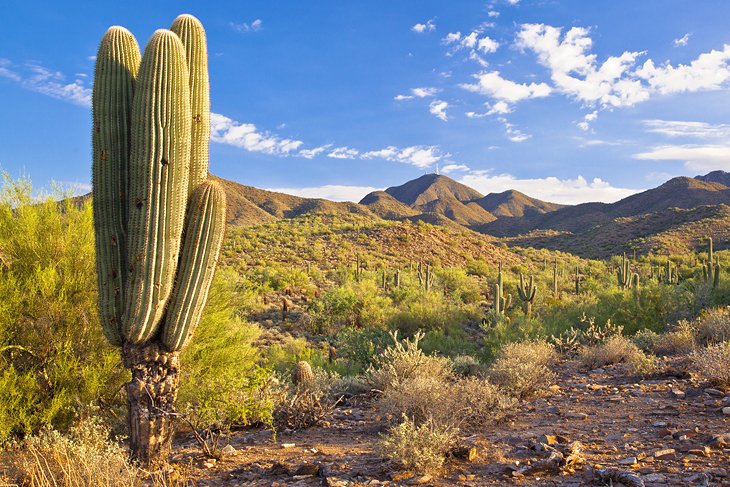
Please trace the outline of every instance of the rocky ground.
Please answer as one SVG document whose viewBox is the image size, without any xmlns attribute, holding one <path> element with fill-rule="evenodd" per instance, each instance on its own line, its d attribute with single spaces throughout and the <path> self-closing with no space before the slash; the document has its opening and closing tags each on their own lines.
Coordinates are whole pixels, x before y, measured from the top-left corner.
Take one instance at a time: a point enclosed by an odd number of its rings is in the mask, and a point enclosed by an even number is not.
<svg viewBox="0 0 730 487">
<path fill-rule="evenodd" d="M 177 440 L 173 464 L 197 485 L 310 486 L 430 485 L 437 486 L 464 485 L 577 486 L 592 485 L 701 486 L 730 485 L 730 391 L 711 389 L 680 373 L 649 380 L 630 378 L 622 364 L 585 372 L 573 361 L 559 364 L 557 381 L 544 396 L 522 403 L 509 420 L 463 437 L 461 458 L 451 458 L 442 472 L 426 475 L 398 471 L 397 465 L 374 454 L 373 445 L 387 426 L 367 402 L 351 402 L 335 409 L 327 425 L 300 431 L 280 431 L 275 441 L 267 431 L 242 431 L 233 434 L 224 456 L 216 462 L 201 456 L 193 438 L 182 434 Z"/>
</svg>

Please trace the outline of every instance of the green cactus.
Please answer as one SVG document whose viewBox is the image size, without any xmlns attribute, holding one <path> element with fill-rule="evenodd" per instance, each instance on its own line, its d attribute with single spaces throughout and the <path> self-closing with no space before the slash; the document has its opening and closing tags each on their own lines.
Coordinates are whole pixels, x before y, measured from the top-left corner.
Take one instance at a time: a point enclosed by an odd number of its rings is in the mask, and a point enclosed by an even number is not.
<svg viewBox="0 0 730 487">
<path fill-rule="evenodd" d="M 581 277 L 579 266 L 576 265 L 576 271 L 574 281 L 575 287 L 575 291 L 576 295 L 580 295 L 581 287 L 582 275 Z"/>
<path fill-rule="evenodd" d="M 632 274 L 630 270 L 629 263 L 626 257 L 626 254 L 624 253 L 622 258 L 622 262 L 620 266 L 617 270 L 617 278 L 619 287 L 625 290 L 630 289 L 632 284 Z"/>
<path fill-rule="evenodd" d="M 531 317 L 532 305 L 536 296 L 536 292 L 537 288 L 534 282 L 534 276 L 530 275 L 529 283 L 525 283 L 524 275 L 520 272 L 520 283 L 518 287 L 518 293 L 520 298 L 523 302 L 523 308 L 526 316 Z"/>
<path fill-rule="evenodd" d="M 205 32 L 197 19 L 185 14 L 174 21 L 173 30 L 159 30 L 154 33 L 140 59 L 138 46 L 132 34 L 120 27 L 111 27 L 101 41 L 97 57 L 93 94 L 93 189 L 100 318 L 108 341 L 122 347 L 123 363 L 132 370 L 132 379 L 127 385 L 131 455 L 146 466 L 162 459 L 169 449 L 179 374 L 179 350 L 186 344 L 200 320 L 220 252 L 225 227 L 225 194 L 218 184 L 208 180 L 209 104 Z"/>
<path fill-rule="evenodd" d="M 558 281 L 558 269 L 557 258 L 554 263 L 553 272 L 553 297 L 557 299 L 559 298 Z"/>
<path fill-rule="evenodd" d="M 720 271 L 719 256 L 716 261 L 714 258 L 713 245 L 713 241 L 711 237 L 708 237 L 708 242 L 707 261 L 702 268 L 703 276 L 706 282 L 711 283 L 713 289 L 719 287 L 719 277 Z"/>
<path fill-rule="evenodd" d="M 494 308 L 496 314 L 500 315 L 504 315 L 507 309 L 511 307 L 512 301 L 512 294 L 504 295 L 503 281 L 502 270 L 502 262 L 499 263 L 498 272 L 497 282 L 495 285 Z"/>
<path fill-rule="evenodd" d="M 313 371 L 310 364 L 306 361 L 299 361 L 292 372 L 292 382 L 297 389 L 302 390 L 306 390 L 310 389 L 314 381 Z"/>
</svg>

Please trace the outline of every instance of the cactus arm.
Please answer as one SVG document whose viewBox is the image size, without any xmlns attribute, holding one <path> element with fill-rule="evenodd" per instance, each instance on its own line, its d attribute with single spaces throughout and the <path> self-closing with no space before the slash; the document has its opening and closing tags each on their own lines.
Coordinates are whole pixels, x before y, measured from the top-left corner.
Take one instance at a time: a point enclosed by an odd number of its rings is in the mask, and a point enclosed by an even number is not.
<svg viewBox="0 0 730 487">
<path fill-rule="evenodd" d="M 145 50 L 140 68 L 132 112 L 133 129 L 131 139 L 129 218 L 129 274 L 122 331 L 126 340 L 135 344 L 143 343 L 153 337 L 159 327 L 173 285 L 180 247 L 187 195 L 190 152 L 190 105 L 189 78 L 184 46 L 176 34 L 162 29 L 154 33 Z"/>
<path fill-rule="evenodd" d="M 213 181 L 206 181 L 197 188 L 190 197 L 186 219 L 185 233 L 177 279 L 170 300 L 163 329 L 162 340 L 168 351 L 176 351 L 182 349 L 191 336 L 200 321 L 214 274 L 224 235 L 226 210 L 225 206 L 225 194 L 219 184 Z"/>
<path fill-rule="evenodd" d="M 92 98 L 93 127 L 92 132 L 93 160 L 92 166 L 94 223 L 96 242 L 96 259 L 99 296 L 99 308 L 101 323 L 106 337 L 113 345 L 122 345 L 121 334 L 124 292 L 126 281 L 127 204 L 129 163 L 128 142 L 135 82 L 140 62 L 140 51 L 136 40 L 130 32 L 122 27 L 114 26 L 107 30 L 98 49 Z"/>
<path fill-rule="evenodd" d="M 190 172 L 188 194 L 192 193 L 200 184 L 208 178 L 210 127 L 210 108 L 208 62 L 206 34 L 202 25 L 198 19 L 188 14 L 182 14 L 175 19 L 170 29 L 178 35 L 186 49 L 186 57 L 189 70 L 189 82 L 192 114 Z"/>
</svg>

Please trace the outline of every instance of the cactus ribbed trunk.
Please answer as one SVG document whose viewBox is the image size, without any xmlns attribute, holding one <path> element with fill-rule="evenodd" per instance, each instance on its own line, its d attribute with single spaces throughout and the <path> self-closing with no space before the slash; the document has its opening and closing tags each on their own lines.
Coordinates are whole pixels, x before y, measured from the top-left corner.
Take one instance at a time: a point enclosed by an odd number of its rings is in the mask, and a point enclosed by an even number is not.
<svg viewBox="0 0 730 487">
<path fill-rule="evenodd" d="M 146 466 L 152 466 L 168 458 L 173 434 L 174 405 L 179 383 L 179 352 L 167 352 L 156 343 L 143 345 L 126 344 L 122 350 L 124 365 L 132 371 L 132 379 L 126 386 L 128 402 L 128 414 L 130 453 L 133 459 Z"/>
</svg>

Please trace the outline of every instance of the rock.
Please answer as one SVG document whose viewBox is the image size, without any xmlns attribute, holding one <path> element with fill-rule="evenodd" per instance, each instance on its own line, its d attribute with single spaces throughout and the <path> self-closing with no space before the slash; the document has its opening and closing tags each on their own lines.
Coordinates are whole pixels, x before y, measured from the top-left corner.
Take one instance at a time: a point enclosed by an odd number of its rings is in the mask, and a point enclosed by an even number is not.
<svg viewBox="0 0 730 487">
<path fill-rule="evenodd" d="M 676 459 L 676 450 L 674 449 L 665 449 L 663 450 L 654 451 L 653 456 L 656 459 L 667 460 Z"/>
<path fill-rule="evenodd" d="M 236 448 L 229 444 L 228 443 L 221 451 L 221 455 L 224 456 L 231 456 L 237 454 L 237 452 Z"/>
<path fill-rule="evenodd" d="M 408 485 L 422 485 L 430 482 L 434 479 L 431 475 L 425 474 L 426 475 L 422 475 L 413 477 L 406 481 L 407 486 Z"/>
<path fill-rule="evenodd" d="M 208 469 L 211 469 L 215 467 L 215 462 L 211 461 L 207 461 L 203 463 L 203 466 Z"/>
<path fill-rule="evenodd" d="M 728 476 L 728 471 L 724 468 L 718 467 L 714 467 L 716 468 L 711 468 L 707 470 L 707 473 L 711 474 L 713 476 L 717 477 L 724 478 Z"/>
<path fill-rule="evenodd" d="M 674 398 L 678 399 L 682 399 L 686 398 L 686 394 L 684 391 L 672 389 L 671 394 Z"/>
<path fill-rule="evenodd" d="M 583 420 L 587 420 L 589 416 L 585 413 L 579 412 L 570 412 L 566 414 L 567 419 Z"/>
<path fill-rule="evenodd" d="M 473 462 L 477 457 L 477 449 L 474 447 L 458 447 L 451 451 L 453 457 L 469 462 Z"/>
<path fill-rule="evenodd" d="M 289 449 L 294 447 L 297 445 L 294 443 L 282 443 L 281 446 L 282 449 Z"/>
<path fill-rule="evenodd" d="M 652 426 L 657 427 L 665 427 L 669 424 L 665 421 L 657 420 L 652 425 Z"/>
<path fill-rule="evenodd" d="M 632 457 L 627 457 L 619 460 L 617 463 L 621 465 L 634 465 L 638 463 L 638 459 L 634 456 L 630 456 Z"/>
<path fill-rule="evenodd" d="M 725 415 L 730 415 L 730 407 L 723 407 L 722 409 L 722 413 Z"/>
<path fill-rule="evenodd" d="M 554 384 L 547 388 L 552 392 L 559 392 L 561 389 L 560 385 Z"/>
<path fill-rule="evenodd" d="M 294 471 L 294 476 L 315 476 L 319 475 L 320 469 L 320 465 L 312 463 L 303 463 Z"/>
<path fill-rule="evenodd" d="M 643 480 L 646 482 L 663 482 L 666 480 L 666 476 L 659 473 L 652 473 L 645 476 L 644 476 Z"/>
<path fill-rule="evenodd" d="M 560 414 L 560 410 L 558 407 L 554 406 L 550 406 L 550 407 L 545 408 L 545 410 L 547 413 L 554 414 Z"/>
<path fill-rule="evenodd" d="M 717 448 L 723 448 L 730 445 L 730 433 L 726 433 L 722 434 L 714 435 L 707 443 L 709 446 Z"/>
<path fill-rule="evenodd" d="M 538 436 L 537 442 L 549 445 L 554 445 L 559 443 L 557 437 L 553 435 L 546 435 L 544 434 L 539 437 Z"/>
<path fill-rule="evenodd" d="M 349 487 L 353 483 L 348 480 L 336 477 L 325 477 L 325 485 L 328 487 Z"/>
<path fill-rule="evenodd" d="M 713 388 L 705 388 L 704 391 L 707 394 L 713 396 L 720 397 L 725 395 L 723 391 Z"/>
</svg>

